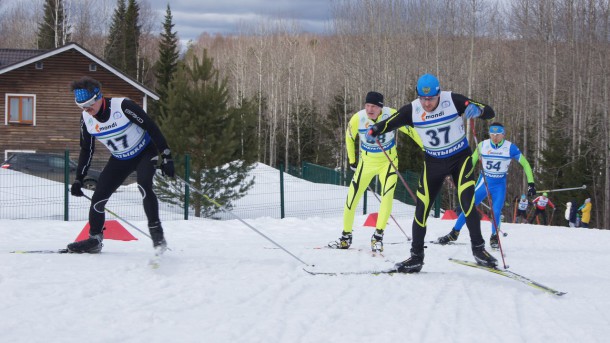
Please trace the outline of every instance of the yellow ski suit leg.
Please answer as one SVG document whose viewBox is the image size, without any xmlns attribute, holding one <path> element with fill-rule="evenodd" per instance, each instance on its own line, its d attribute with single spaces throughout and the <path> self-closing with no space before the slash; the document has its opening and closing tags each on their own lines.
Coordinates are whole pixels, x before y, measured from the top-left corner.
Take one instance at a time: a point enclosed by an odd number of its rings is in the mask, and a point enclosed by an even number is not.
<svg viewBox="0 0 610 343">
<path fill-rule="evenodd" d="M 396 187 L 397 176 L 393 168 L 387 160 L 383 161 L 365 161 L 361 160 L 359 163 L 349 188 L 344 210 L 344 216 L 343 221 L 344 225 L 343 232 L 352 232 L 355 213 L 356 209 L 361 198 L 374 176 L 379 175 L 381 186 L 382 184 L 382 198 L 377 221 L 377 229 L 385 229 L 389 217 L 392 209 L 394 192 Z M 397 167 L 397 159 L 394 155 L 394 162 Z"/>
</svg>

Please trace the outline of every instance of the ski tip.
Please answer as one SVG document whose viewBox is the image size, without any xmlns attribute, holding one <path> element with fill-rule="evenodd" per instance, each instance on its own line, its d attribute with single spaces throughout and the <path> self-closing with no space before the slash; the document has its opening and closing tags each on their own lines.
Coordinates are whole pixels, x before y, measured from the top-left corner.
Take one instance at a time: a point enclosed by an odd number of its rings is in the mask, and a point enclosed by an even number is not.
<svg viewBox="0 0 610 343">
<path fill-rule="evenodd" d="M 382 270 L 360 271 L 350 271 L 328 272 L 321 272 L 313 271 L 303 268 L 304 271 L 311 275 L 339 276 L 340 275 L 372 275 L 376 276 L 381 275 L 392 275 L 396 273 L 401 273 L 396 269 L 394 268 Z"/>
<path fill-rule="evenodd" d="M 159 269 L 161 265 L 161 262 L 159 258 L 157 257 L 152 257 L 148 262 L 148 266 L 153 269 Z"/>
<path fill-rule="evenodd" d="M 317 273 L 313 271 L 311 271 L 307 269 L 304 267 L 301 269 L 311 275 L 317 275 Z M 314 266 L 309 266 L 312 267 Z"/>
<path fill-rule="evenodd" d="M 60 254 L 70 253 L 71 252 L 67 249 L 60 249 L 56 250 L 17 250 L 11 251 L 8 253 L 17 254 L 51 254 L 55 253 Z"/>
</svg>

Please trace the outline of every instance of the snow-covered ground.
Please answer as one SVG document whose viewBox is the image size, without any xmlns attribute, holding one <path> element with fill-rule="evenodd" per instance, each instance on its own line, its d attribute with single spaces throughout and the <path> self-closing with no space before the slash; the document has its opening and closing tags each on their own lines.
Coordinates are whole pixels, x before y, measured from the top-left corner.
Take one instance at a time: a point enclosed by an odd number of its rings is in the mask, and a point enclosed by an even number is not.
<svg viewBox="0 0 610 343">
<path fill-rule="evenodd" d="M 605 230 L 509 224 L 502 224 L 509 236 L 501 238 L 510 270 L 567 293 L 562 297 L 553 296 L 506 278 L 449 262 L 449 258 L 472 259 L 469 245 L 443 246 L 428 244 L 423 272 L 416 275 L 391 275 L 313 276 L 303 271 L 303 266 L 320 271 L 355 271 L 386 268 L 407 257 L 410 244 L 392 221 L 387 227 L 384 257 L 373 257 L 368 251 L 373 228 L 356 226 L 352 250 L 315 249 L 339 237 L 342 226 L 342 216 L 320 217 L 276 219 L 266 216 L 245 221 L 298 257 L 294 258 L 237 220 L 165 220 L 164 225 L 170 248 L 158 270 L 147 266 L 152 250 L 150 239 L 124 225 L 138 240 L 129 242 L 105 240 L 103 252 L 97 255 L 39 254 L 12 254 L 12 250 L 57 249 L 74 240 L 84 226 L 84 221 L 36 220 L 0 220 L 0 342 L 411 342 L 606 342 L 610 336 L 610 275 L 607 268 L 610 258 L 610 231 Z M 429 241 L 448 232 L 454 222 L 430 218 L 427 237 Z M 410 235 L 412 217 L 406 214 L 396 216 L 403 229 Z M 491 231 L 489 222 L 482 222 L 483 232 L 487 239 Z M 367 217 L 358 214 L 355 222 L 360 226 Z M 146 229 L 146 221 L 131 222 L 140 228 Z M 465 230 L 458 242 L 468 242 L 468 236 Z"/>
</svg>

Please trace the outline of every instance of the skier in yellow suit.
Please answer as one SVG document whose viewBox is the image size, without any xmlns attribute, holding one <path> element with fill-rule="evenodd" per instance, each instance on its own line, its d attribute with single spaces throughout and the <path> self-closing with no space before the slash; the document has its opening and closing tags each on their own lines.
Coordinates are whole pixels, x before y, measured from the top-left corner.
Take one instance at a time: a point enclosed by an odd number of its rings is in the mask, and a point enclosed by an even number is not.
<svg viewBox="0 0 610 343">
<path fill-rule="evenodd" d="M 340 249 L 348 249 L 352 242 L 352 229 L 356 208 L 362 195 L 369 185 L 374 176 L 378 175 L 382 189 L 381 194 L 382 198 L 378 214 L 375 232 L 371 239 L 371 247 L 374 252 L 383 252 L 383 239 L 384 231 L 392 209 L 394 192 L 396 187 L 397 177 L 396 172 L 385 155 L 384 150 L 397 168 L 398 162 L 396 146 L 396 131 L 391 131 L 377 137 L 383 149 L 381 149 L 376 140 L 366 134 L 370 126 L 393 115 L 397 110 L 384 105 L 384 99 L 382 94 L 377 92 L 369 92 L 366 96 L 364 108 L 353 115 L 349 122 L 346 133 L 346 145 L 350 167 L 355 172 L 350 185 L 344 209 L 343 228 L 342 236 L 336 241 L 329 243 L 329 247 Z M 418 146 L 423 149 L 421 138 L 412 127 L 406 126 L 398 129 L 411 137 Z M 355 145 L 357 136 L 360 142 L 360 158 L 357 162 Z"/>
</svg>

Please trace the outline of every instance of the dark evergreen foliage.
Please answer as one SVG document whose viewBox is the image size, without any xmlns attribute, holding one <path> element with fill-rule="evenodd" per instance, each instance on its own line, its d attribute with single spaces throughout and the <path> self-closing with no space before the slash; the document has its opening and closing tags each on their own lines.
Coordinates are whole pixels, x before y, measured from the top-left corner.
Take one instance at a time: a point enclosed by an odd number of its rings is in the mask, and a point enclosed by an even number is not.
<svg viewBox="0 0 610 343">
<path fill-rule="evenodd" d="M 44 14 L 42 22 L 39 23 L 37 35 L 38 49 L 53 49 L 65 44 L 70 40 L 70 36 L 68 32 L 70 29 L 66 22 L 64 6 L 63 0 L 46 0 L 44 6 Z"/>
<path fill-rule="evenodd" d="M 244 100 L 239 107 L 228 106 L 227 80 L 220 80 L 218 72 L 213 66 L 213 62 L 205 50 L 202 58 L 192 57 L 179 64 L 177 73 L 167 91 L 167 97 L 161 108 L 160 125 L 174 152 L 178 170 L 184 170 L 181 157 L 188 153 L 191 157 L 191 169 L 190 180 L 193 186 L 205 193 L 208 197 L 221 204 L 227 209 L 232 209 L 232 201 L 240 199 L 253 184 L 253 179 L 247 175 L 256 159 L 256 107 L 254 101 Z M 209 217 L 218 212 L 218 208 L 205 198 L 197 194 L 191 193 L 191 206 L 195 211 L 195 216 Z"/>
<path fill-rule="evenodd" d="M 117 68 L 133 78 L 137 78 L 138 74 L 138 51 L 140 35 L 139 14 L 139 6 L 135 0 L 130 0 L 126 6 L 125 0 L 117 0 L 117 7 L 114 12 L 104 53 L 105 60 Z"/>
<path fill-rule="evenodd" d="M 592 157 L 586 146 L 580 146 L 581 155 L 576 152 L 570 152 L 565 139 L 567 134 L 566 129 L 560 123 L 565 122 L 566 113 L 556 111 L 549 122 L 549 132 L 555 132 L 547 137 L 547 147 L 541 151 L 542 159 L 539 161 L 542 172 L 536 175 L 537 185 L 537 190 L 551 189 L 572 188 L 592 184 L 592 176 L 597 167 L 594 161 L 589 159 Z M 565 204 L 569 201 L 576 200 L 581 203 L 588 197 L 587 192 L 577 191 L 570 191 L 549 193 L 549 198 L 557 208 L 559 215 L 554 216 L 552 225 L 564 225 L 566 220 L 562 217 L 566 207 Z M 573 163 L 572 158 L 573 153 L 577 155 Z"/>
<path fill-rule="evenodd" d="M 105 60 L 114 66 L 122 70 L 125 68 L 123 50 L 124 52 L 125 30 L 125 25 L 126 5 L 124 0 L 117 0 L 117 7 L 114 11 L 107 41 L 104 52 L 104 56 Z"/>
<path fill-rule="evenodd" d="M 168 3 L 166 11 L 165 20 L 163 24 L 163 30 L 160 34 L 161 38 L 159 42 L 159 57 L 154 66 L 154 72 L 156 79 L 156 91 L 160 98 L 160 102 L 155 104 L 150 114 L 154 117 L 160 113 L 160 109 L 159 107 L 167 97 L 167 90 L 177 70 L 177 66 L 179 57 L 177 32 L 172 32 L 174 25 L 172 21 L 172 16 L 170 7 Z"/>
<path fill-rule="evenodd" d="M 136 0 L 128 0 L 128 6 L 125 15 L 124 38 L 125 36 L 124 45 L 124 62 L 125 68 L 123 69 L 125 73 L 134 78 L 138 79 L 138 76 L 142 74 L 138 70 L 139 65 L 138 61 L 139 41 L 141 33 L 141 26 L 139 23 L 139 13 L 140 7 Z"/>
</svg>

